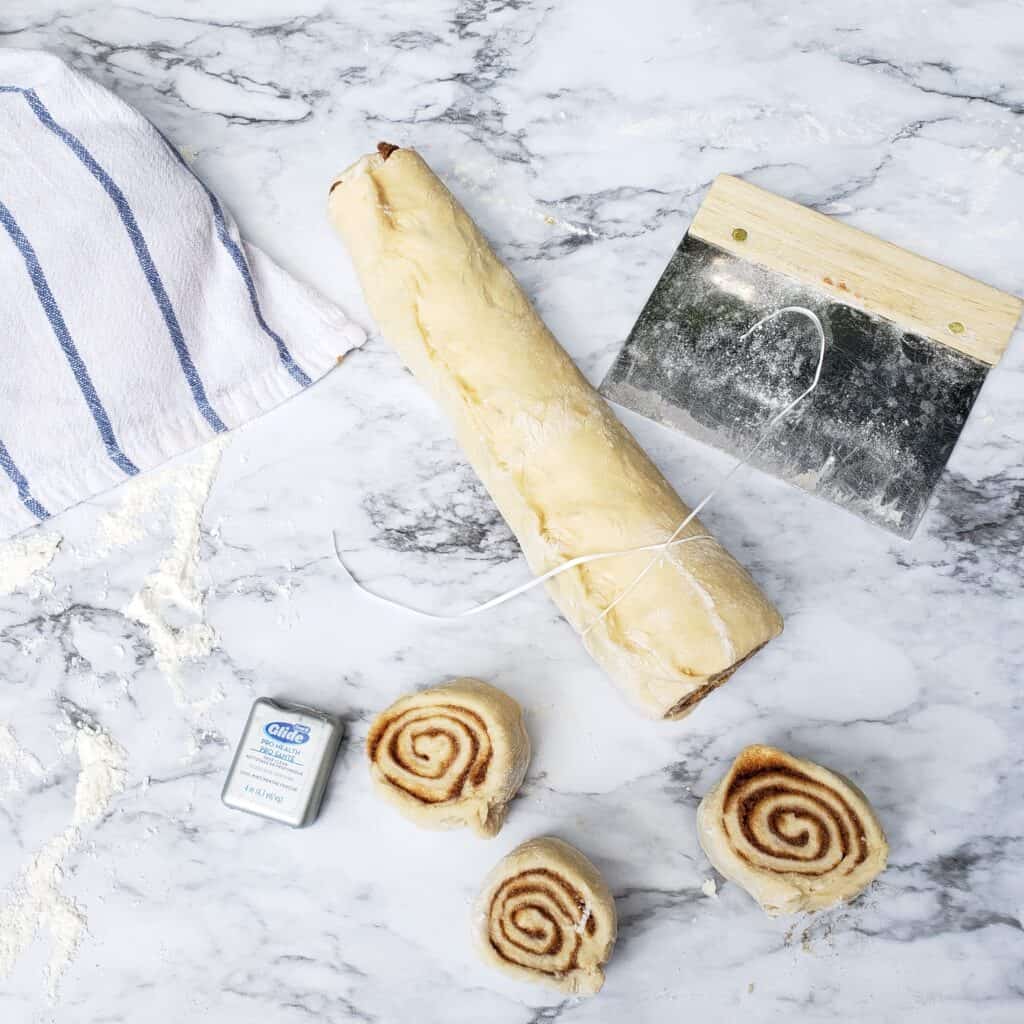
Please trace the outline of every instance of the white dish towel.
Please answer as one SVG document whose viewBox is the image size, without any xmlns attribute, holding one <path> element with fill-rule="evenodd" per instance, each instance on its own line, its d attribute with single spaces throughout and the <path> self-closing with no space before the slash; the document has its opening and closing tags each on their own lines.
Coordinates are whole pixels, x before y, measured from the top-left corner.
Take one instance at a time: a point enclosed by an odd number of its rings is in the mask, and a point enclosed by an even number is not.
<svg viewBox="0 0 1024 1024">
<path fill-rule="evenodd" d="M 215 195 L 192 172 L 177 150 L 141 114 L 49 53 L 0 48 L 0 538 L 11 535 L 263 413 L 309 385 L 364 339 L 363 331 L 341 312 L 241 240 L 235 224 Z"/>
</svg>

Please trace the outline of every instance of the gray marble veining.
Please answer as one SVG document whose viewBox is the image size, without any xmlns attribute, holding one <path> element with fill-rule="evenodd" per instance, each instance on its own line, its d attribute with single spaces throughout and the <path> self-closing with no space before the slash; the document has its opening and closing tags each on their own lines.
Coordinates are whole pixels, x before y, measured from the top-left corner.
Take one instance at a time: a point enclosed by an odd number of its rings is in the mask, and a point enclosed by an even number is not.
<svg viewBox="0 0 1024 1024">
<path fill-rule="evenodd" d="M 13 1022 L 326 1021 L 551 1022 L 707 1020 L 1018 1021 L 1024 1016 L 1024 844 L 1020 683 L 1024 662 L 1024 341 L 1019 335 L 988 381 L 915 540 L 907 544 L 755 471 L 743 475 L 703 517 L 776 600 L 788 620 L 785 634 L 681 724 L 652 724 L 627 711 L 546 598 L 536 594 L 462 626 L 435 627 L 384 610 L 349 590 L 334 561 L 332 530 L 351 568 L 376 589 L 424 607 L 457 609 L 523 580 L 526 570 L 501 519 L 461 458 L 440 415 L 379 338 L 308 393 L 232 436 L 221 455 L 199 452 L 51 523 L 61 547 L 0 600 L 0 797 L 0 885 L 16 886 L 89 805 L 81 730 L 97 727 L 114 742 L 111 791 L 64 845 L 43 909 L 69 901 L 88 926 L 75 950 L 53 949 L 61 923 L 46 914 L 0 987 L 0 1019 Z M 427 3 L 140 0 L 134 4 L 8 0 L 0 14 L 0 45 L 50 48 L 114 89 L 164 128 L 233 209 L 249 238 L 366 321 L 356 279 L 324 216 L 326 183 L 379 138 L 419 147 L 483 227 L 591 380 L 601 379 L 713 177 L 728 170 L 1013 292 L 1024 289 L 1019 241 L 1024 231 L 1024 9 L 1015 1 L 839 4 L 466 0 Z M 771 741 L 851 775 L 873 799 L 893 846 L 890 868 L 860 901 L 811 918 L 769 920 L 732 884 L 707 897 L 701 883 L 713 875 L 695 839 L 695 805 L 742 745 Z M 536 754 L 522 795 L 497 839 L 419 832 L 371 796 L 361 746 L 370 717 L 400 693 L 457 674 L 480 674 L 523 702 Z M 617 897 L 622 931 L 604 992 L 585 1002 L 501 979 L 474 958 L 466 916 L 483 874 L 518 841 L 552 831 L 577 844 L 601 867 Z M 286 695 L 341 713 L 348 733 L 319 824 L 299 833 L 222 808 L 219 787 L 253 697 Z M 731 464 L 720 454 L 631 416 L 626 420 L 684 496 L 697 500 Z M 159 614 L 148 620 L 132 599 L 142 593 Z M 61 968 L 48 995 L 47 962 Z"/>
</svg>

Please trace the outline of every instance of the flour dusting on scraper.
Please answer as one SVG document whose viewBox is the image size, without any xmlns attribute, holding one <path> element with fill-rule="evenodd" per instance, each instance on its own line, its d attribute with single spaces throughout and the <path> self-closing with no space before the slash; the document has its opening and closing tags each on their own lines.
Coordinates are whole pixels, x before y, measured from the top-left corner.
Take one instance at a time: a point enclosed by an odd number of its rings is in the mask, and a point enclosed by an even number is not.
<svg viewBox="0 0 1024 1024">
<path fill-rule="evenodd" d="M 740 180 L 723 175 L 716 180 L 599 390 L 610 400 L 731 453 L 744 456 L 757 444 L 751 463 L 906 538 L 913 535 L 988 372 L 1005 350 L 1021 311 L 1020 300 Z M 820 385 L 795 413 L 764 437 L 764 424 L 807 384 L 818 356 L 818 338 L 802 317 L 778 318 L 741 342 L 739 337 L 763 315 L 788 304 L 816 311 L 829 333 Z"/>
</svg>

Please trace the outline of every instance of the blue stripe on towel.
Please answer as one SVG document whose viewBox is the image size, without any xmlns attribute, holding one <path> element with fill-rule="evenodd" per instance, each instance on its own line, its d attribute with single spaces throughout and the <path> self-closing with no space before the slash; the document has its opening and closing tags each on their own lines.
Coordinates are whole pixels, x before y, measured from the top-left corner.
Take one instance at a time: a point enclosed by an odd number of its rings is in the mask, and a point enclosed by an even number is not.
<svg viewBox="0 0 1024 1024">
<path fill-rule="evenodd" d="M 213 211 L 219 239 L 230 254 L 245 284 L 256 320 L 261 328 L 274 342 L 281 362 L 288 372 L 301 387 L 308 387 L 313 381 L 297 363 L 281 337 L 268 325 L 262 313 L 252 275 L 243 251 L 230 235 L 222 208 L 214 193 L 200 181 L 209 198 Z"/>
<path fill-rule="evenodd" d="M 223 210 L 217 197 L 194 171 L 179 151 L 161 131 L 153 125 L 154 129 L 177 160 L 205 192 L 210 202 L 219 239 L 232 258 L 244 282 L 256 320 L 263 331 L 274 343 L 281 362 L 291 376 L 303 387 L 312 385 L 312 380 L 298 364 L 280 335 L 271 328 L 264 318 L 253 279 L 244 252 L 235 240 L 231 237 Z"/>
<path fill-rule="evenodd" d="M 15 464 L 3 442 L 0 440 L 0 465 L 17 489 L 19 498 L 27 509 L 40 520 L 49 519 L 49 513 L 41 503 L 32 496 L 30 487 L 27 480 Z"/>
<path fill-rule="evenodd" d="M 18 89 L 14 87 L 0 87 L 4 91 L 19 91 L 42 124 L 60 138 L 97 180 L 114 203 L 166 325 L 185 377 L 199 411 L 215 431 L 222 432 L 228 429 L 210 404 L 198 372 L 193 362 L 172 304 L 157 270 L 144 237 L 124 193 L 75 135 L 57 123 L 33 89 Z"/>
<path fill-rule="evenodd" d="M 124 453 L 118 444 L 112 425 L 67 327 L 62 314 L 48 283 L 33 247 L 16 222 L 9 209 L 0 200 L 0 221 L 24 259 L 27 272 L 43 309 L 78 384 L 111 460 L 127 475 L 138 474 L 138 469 Z"/>
</svg>

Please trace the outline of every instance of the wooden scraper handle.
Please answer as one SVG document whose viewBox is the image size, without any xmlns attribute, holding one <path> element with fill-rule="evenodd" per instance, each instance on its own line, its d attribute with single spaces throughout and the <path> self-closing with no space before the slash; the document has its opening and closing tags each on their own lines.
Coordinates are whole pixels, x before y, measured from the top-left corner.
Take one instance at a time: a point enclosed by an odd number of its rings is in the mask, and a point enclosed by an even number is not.
<svg viewBox="0 0 1024 1024">
<path fill-rule="evenodd" d="M 796 203 L 780 197 L 731 175 L 718 176 L 697 212 L 689 233 L 738 257 L 760 265 L 823 292 L 836 301 L 885 317 L 905 329 L 957 350 L 988 365 L 996 365 L 1006 348 L 1024 307 L 1022 300 Z"/>
</svg>

